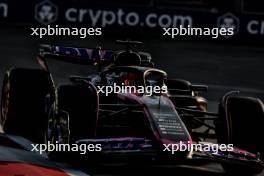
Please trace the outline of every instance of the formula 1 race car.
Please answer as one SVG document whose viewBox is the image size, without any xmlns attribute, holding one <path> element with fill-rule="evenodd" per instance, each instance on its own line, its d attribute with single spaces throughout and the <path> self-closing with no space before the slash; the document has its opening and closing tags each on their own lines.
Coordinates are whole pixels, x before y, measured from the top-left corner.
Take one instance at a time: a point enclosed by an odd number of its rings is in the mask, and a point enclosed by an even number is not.
<svg viewBox="0 0 264 176">
<path fill-rule="evenodd" d="M 219 113 L 208 112 L 207 107 L 208 102 L 204 97 L 200 96 L 202 92 L 207 90 L 207 86 L 201 85 L 193 85 L 189 81 L 178 79 L 168 79 L 165 71 L 156 68 L 149 53 L 135 51 L 134 46 L 141 42 L 129 41 L 119 41 L 117 42 L 126 45 L 126 49 L 118 51 L 104 50 L 99 47 L 94 49 L 86 48 L 78 48 L 44 45 L 40 46 L 40 51 L 37 59 L 42 69 L 33 69 L 17 68 L 7 71 L 4 79 L 1 103 L 1 117 L 0 122 L 5 133 L 19 135 L 39 144 L 50 142 L 54 143 L 85 144 L 100 144 L 101 148 L 100 152 L 91 152 L 83 158 L 92 158 L 101 161 L 117 162 L 137 158 L 137 162 L 144 161 L 158 161 L 175 163 L 188 161 L 203 160 L 221 163 L 227 173 L 241 173 L 251 175 L 262 172 L 264 165 L 263 160 L 264 148 L 262 140 L 264 117 L 264 107 L 262 101 L 256 98 L 242 96 L 237 92 L 230 92 L 223 96 L 219 104 Z M 47 62 L 48 58 L 76 64 L 89 65 L 95 65 L 99 68 L 97 74 L 86 76 L 71 76 L 69 84 L 56 85 L 51 74 Z M 188 150 L 181 151 L 174 148 L 180 144 L 200 144 L 200 150 L 193 150 L 193 146 Z M 222 145 L 233 146 L 232 150 L 221 150 L 214 152 L 213 147 Z M 209 146 L 209 151 L 204 149 Z"/>
</svg>

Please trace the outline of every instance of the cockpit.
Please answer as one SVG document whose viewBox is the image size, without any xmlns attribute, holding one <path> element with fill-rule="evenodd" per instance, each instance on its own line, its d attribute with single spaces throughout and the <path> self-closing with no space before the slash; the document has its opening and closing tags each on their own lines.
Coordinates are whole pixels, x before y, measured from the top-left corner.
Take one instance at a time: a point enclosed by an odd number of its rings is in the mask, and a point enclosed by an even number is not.
<svg viewBox="0 0 264 176">
<path fill-rule="evenodd" d="M 113 67 L 106 71 L 101 74 L 102 82 L 102 84 L 110 85 L 127 86 L 135 87 L 135 89 L 143 88 L 144 89 L 151 87 L 153 88 L 156 87 L 163 87 L 165 84 L 165 80 L 167 76 L 165 72 L 161 70 L 143 67 L 133 66 L 122 66 L 120 67 Z"/>
</svg>

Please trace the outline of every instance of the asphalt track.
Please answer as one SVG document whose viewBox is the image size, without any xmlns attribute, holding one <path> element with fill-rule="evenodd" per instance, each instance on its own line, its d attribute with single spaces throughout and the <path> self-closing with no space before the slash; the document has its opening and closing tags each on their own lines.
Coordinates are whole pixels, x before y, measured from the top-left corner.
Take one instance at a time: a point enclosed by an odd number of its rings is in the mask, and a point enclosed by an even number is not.
<svg viewBox="0 0 264 176">
<path fill-rule="evenodd" d="M 136 38 L 134 39 L 141 40 L 145 43 L 142 48 L 146 51 L 151 53 L 154 61 L 158 67 L 167 71 L 170 78 L 180 78 L 189 80 L 194 83 L 209 84 L 209 92 L 205 95 L 210 101 L 209 111 L 216 111 L 217 107 L 217 103 L 222 95 L 231 90 L 240 90 L 242 94 L 258 97 L 264 101 L 264 48 L 238 45 L 232 45 L 221 43 L 193 42 L 189 41 L 187 42 L 171 40 L 165 40 L 161 37 L 153 39 L 146 39 Z M 97 45 L 102 44 L 104 48 L 121 48 L 114 44 L 114 39 L 119 39 L 118 37 L 114 38 L 92 38 L 80 39 L 76 38 L 48 37 L 44 39 L 40 39 L 30 36 L 30 32 L 29 27 L 21 26 L 17 26 L 7 27 L 1 26 L 0 31 L 0 85 L 1 87 L 4 71 L 11 67 L 21 67 L 34 68 L 38 67 L 35 57 L 39 43 L 47 43 L 68 46 L 75 46 L 94 47 Z M 171 172 L 176 173 L 184 173 L 181 175 L 223 175 L 220 165 L 210 164 L 205 167 L 189 168 L 186 166 L 182 166 L 152 169 L 154 175 L 170 175 Z M 75 66 L 56 62 L 52 62 L 51 67 L 56 79 L 59 83 L 66 81 L 65 76 L 76 73 L 85 75 L 92 72 L 91 67 Z M 126 171 L 126 175 L 142 175 L 142 169 L 137 169 L 138 173 L 130 172 L 130 170 Z M 107 175 L 107 173 L 103 173 L 100 175 Z M 145 172 L 143 173 L 149 173 L 149 170 Z M 264 172 L 260 175 L 264 176 Z"/>
</svg>

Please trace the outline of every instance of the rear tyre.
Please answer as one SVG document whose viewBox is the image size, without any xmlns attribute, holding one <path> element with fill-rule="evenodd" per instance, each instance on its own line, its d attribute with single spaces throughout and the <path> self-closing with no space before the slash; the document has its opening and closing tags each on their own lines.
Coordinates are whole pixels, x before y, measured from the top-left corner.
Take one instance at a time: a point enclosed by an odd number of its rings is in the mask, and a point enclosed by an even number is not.
<svg viewBox="0 0 264 176">
<path fill-rule="evenodd" d="M 49 93 L 50 83 L 50 78 L 48 73 L 44 71 L 35 69 L 29 69 L 17 68 L 9 71 L 5 74 L 2 90 L 1 107 L 1 116 L 0 123 L 2 126 L 5 133 L 22 136 L 36 143 L 44 143 L 46 135 L 45 134 L 47 127 L 46 99 L 46 97 Z"/>
</svg>

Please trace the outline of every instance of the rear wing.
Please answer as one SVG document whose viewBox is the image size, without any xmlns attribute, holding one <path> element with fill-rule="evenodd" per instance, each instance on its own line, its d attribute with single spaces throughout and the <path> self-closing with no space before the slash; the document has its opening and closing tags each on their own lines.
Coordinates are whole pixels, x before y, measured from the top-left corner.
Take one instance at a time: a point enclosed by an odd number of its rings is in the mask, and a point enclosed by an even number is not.
<svg viewBox="0 0 264 176">
<path fill-rule="evenodd" d="M 50 58 L 54 60 L 62 61 L 71 63 L 75 64 L 88 65 L 99 65 L 99 70 L 102 68 L 100 68 L 102 64 L 109 64 L 114 63 L 114 57 L 119 51 L 101 49 L 100 47 L 96 48 L 88 48 L 66 47 L 62 46 L 46 45 L 40 45 L 39 51 L 37 59 L 39 63 L 43 69 L 49 71 L 48 66 L 46 60 L 46 58 Z M 151 61 L 151 57 L 149 53 L 143 52 L 138 52 L 141 57 L 143 62 L 146 62 L 150 63 Z"/>
</svg>

